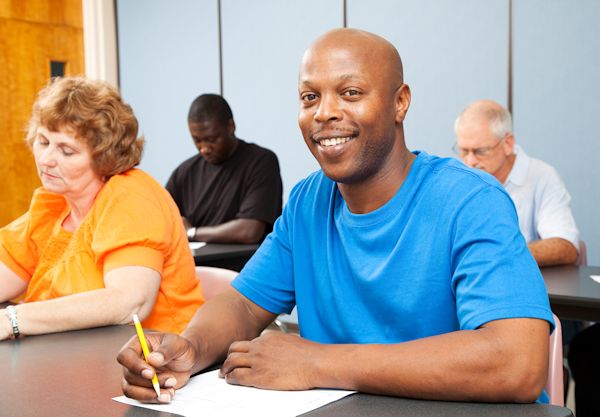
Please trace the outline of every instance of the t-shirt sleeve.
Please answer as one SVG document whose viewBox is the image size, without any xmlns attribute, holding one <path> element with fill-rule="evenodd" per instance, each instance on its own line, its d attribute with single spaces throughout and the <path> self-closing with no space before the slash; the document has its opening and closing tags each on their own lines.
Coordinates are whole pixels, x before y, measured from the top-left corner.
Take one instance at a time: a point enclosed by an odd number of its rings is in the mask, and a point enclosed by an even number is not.
<svg viewBox="0 0 600 417">
<path fill-rule="evenodd" d="M 0 230 L 0 261 L 25 281 L 29 281 L 34 272 L 38 260 L 37 253 L 34 242 L 30 239 L 30 215 L 29 211 Z"/>
<path fill-rule="evenodd" d="M 274 153 L 267 151 L 255 162 L 252 171 L 245 180 L 245 186 L 242 200 L 236 218 L 246 218 L 260 220 L 271 226 L 281 213 L 282 201 L 282 185 L 278 160 Z"/>
<path fill-rule="evenodd" d="M 113 186 L 114 192 L 104 193 L 110 195 L 101 201 L 97 201 L 94 210 L 94 219 L 90 223 L 90 231 L 93 235 L 92 242 L 92 249 L 99 263 L 103 264 L 104 273 L 121 266 L 145 266 L 153 269 L 161 273 L 163 268 L 164 254 L 168 251 L 174 230 L 174 219 L 168 214 L 168 210 L 161 197 L 155 190 L 148 189 L 142 190 L 120 190 Z"/>
<path fill-rule="evenodd" d="M 0 230 L 0 261 L 24 280 L 29 281 L 37 266 L 43 246 L 49 237 L 57 219 L 64 206 L 64 200 L 58 196 L 38 189 L 34 194 L 28 211 L 24 214 Z"/>
<path fill-rule="evenodd" d="M 238 276 L 232 283 L 233 287 L 256 304 L 265 309 L 275 314 L 290 313 L 296 304 L 291 241 L 290 237 L 293 232 L 290 228 L 292 223 L 296 198 L 295 190 L 292 190 L 289 201 L 280 217 L 276 220 L 272 231 L 266 238 L 257 251 L 245 266 Z"/>
<path fill-rule="evenodd" d="M 539 187 L 539 195 L 535 196 L 538 203 L 538 211 L 536 217 L 536 230 L 541 239 L 556 238 L 562 238 L 569 241 L 577 248 L 579 247 L 579 233 L 569 205 L 571 198 L 563 182 L 556 171 L 551 167 L 543 179 L 544 183 L 542 187 Z"/>
<path fill-rule="evenodd" d="M 512 201 L 508 195 L 495 187 L 486 187 L 471 198 L 466 200 L 464 207 L 458 211 L 455 219 L 452 252 L 452 288 L 455 295 L 457 313 L 461 329 L 475 329 L 490 321 L 508 318 L 537 318 L 549 322 L 553 328 L 554 324 L 544 283 L 539 270 L 518 227 L 517 215 Z"/>
</svg>

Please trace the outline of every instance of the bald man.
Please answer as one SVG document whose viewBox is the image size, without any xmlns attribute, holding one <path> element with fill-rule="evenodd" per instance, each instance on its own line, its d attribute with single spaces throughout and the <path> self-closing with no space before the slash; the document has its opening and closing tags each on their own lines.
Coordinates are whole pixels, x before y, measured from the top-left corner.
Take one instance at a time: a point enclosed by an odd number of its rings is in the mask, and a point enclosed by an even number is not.
<svg viewBox="0 0 600 417">
<path fill-rule="evenodd" d="M 123 391 L 127 396 L 150 402 L 167 402 L 192 374 L 224 360 L 220 373 L 228 383 L 282 390 L 294 390 L 327 387 L 409 397 L 456 400 L 531 402 L 538 398 L 546 381 L 548 357 L 548 336 L 552 318 L 541 275 L 520 234 L 509 196 L 497 182 L 466 168 L 460 162 L 406 149 L 403 124 L 410 102 L 410 89 L 403 81 L 401 60 L 394 46 L 379 36 L 353 29 L 335 29 L 316 40 L 303 56 L 299 79 L 299 125 L 307 146 L 322 168 L 296 185 L 275 228 L 226 293 L 205 303 L 181 335 L 148 334 L 153 351 L 147 365 L 134 338 L 120 352 L 117 359 L 124 367 Z M 297 305 L 301 337 L 274 332 L 258 336 L 281 312 L 288 312 Z M 151 378 L 156 368 L 163 390 L 158 398 L 152 389 Z"/>
<path fill-rule="evenodd" d="M 571 198 L 563 182 L 554 168 L 542 161 L 530 157 L 516 144 L 512 129 L 512 120 L 509 112 L 496 102 L 489 100 L 481 100 L 473 103 L 464 109 L 455 122 L 455 132 L 457 140 L 454 150 L 466 165 L 483 170 L 493 175 L 505 188 L 515 203 L 518 215 L 520 229 L 528 244 L 529 249 L 540 266 L 545 266 L 576 263 L 579 234 L 569 206 Z"/>
</svg>

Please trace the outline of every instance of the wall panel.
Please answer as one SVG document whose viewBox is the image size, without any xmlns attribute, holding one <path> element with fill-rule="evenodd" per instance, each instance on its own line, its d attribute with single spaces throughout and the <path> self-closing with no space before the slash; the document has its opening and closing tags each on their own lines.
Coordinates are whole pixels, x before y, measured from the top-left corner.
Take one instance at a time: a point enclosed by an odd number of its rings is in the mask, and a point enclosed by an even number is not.
<svg viewBox="0 0 600 417">
<path fill-rule="evenodd" d="M 217 1 L 176 0 L 167 2 L 159 0 L 117 0 L 117 9 L 120 79 L 121 90 L 124 97 L 132 106 L 140 122 L 141 131 L 147 140 L 141 167 L 146 170 L 164 185 L 172 171 L 185 159 L 197 152 L 187 129 L 187 114 L 190 104 L 197 95 L 208 92 L 219 93 L 219 69 Z"/>
<path fill-rule="evenodd" d="M 82 19 L 81 3 L 77 1 L 42 1 L 3 3 L 0 7 L 0 66 L 2 73 L 0 80 L 0 117 L 2 152 L 0 152 L 0 228 L 26 211 L 29 205 L 33 190 L 40 185 L 31 153 L 24 142 L 26 124 L 31 114 L 31 108 L 36 94 L 47 82 L 50 76 L 50 60 L 66 62 L 65 74 L 80 74 L 84 73 Z"/>
<path fill-rule="evenodd" d="M 342 0 L 307 0 L 300 2 L 284 2 L 276 0 L 222 0 L 223 21 L 224 95 L 231 105 L 235 116 L 238 136 L 242 138 L 273 150 L 277 155 L 281 166 L 285 201 L 293 185 L 313 171 L 319 168 L 305 144 L 297 124 L 299 104 L 297 86 L 299 64 L 304 51 L 314 39 L 326 31 L 343 25 Z"/>
<path fill-rule="evenodd" d="M 514 35 L 515 39 L 514 76 L 514 117 L 516 138 L 530 155 L 545 160 L 558 170 L 571 194 L 573 212 L 582 236 L 588 246 L 588 263 L 600 266 L 600 222 L 598 218 L 598 207 L 600 203 L 600 172 L 597 167 L 600 154 L 600 136 L 597 131 L 600 111 L 600 30 L 598 24 L 600 20 L 600 3 L 594 0 L 580 0 L 576 2 L 564 0 L 514 0 Z"/>
<path fill-rule="evenodd" d="M 412 89 L 412 103 L 404 125 L 409 149 L 419 149 L 442 156 L 451 155 L 451 147 L 454 142 L 453 123 L 458 114 L 469 102 L 483 98 L 491 98 L 505 105 L 507 100 L 508 66 L 508 9 L 506 0 L 455 0 L 450 2 L 435 0 L 348 0 L 348 26 L 363 29 L 379 34 L 393 43 L 400 52 L 404 65 L 405 81 Z"/>
</svg>

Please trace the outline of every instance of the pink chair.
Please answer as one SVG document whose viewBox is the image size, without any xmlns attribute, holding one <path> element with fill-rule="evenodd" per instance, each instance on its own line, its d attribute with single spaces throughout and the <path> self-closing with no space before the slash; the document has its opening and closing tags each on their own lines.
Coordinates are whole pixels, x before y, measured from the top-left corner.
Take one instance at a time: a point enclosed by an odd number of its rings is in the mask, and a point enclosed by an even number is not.
<svg viewBox="0 0 600 417">
<path fill-rule="evenodd" d="M 196 266 L 196 274 L 200 282 L 205 299 L 207 300 L 225 291 L 230 286 L 230 282 L 239 274 L 237 272 L 230 270 L 221 268 L 202 266 Z"/>
<path fill-rule="evenodd" d="M 586 266 L 587 264 L 587 250 L 585 242 L 582 240 L 579 241 L 578 255 L 576 263 L 576 265 L 581 266 Z"/>
<path fill-rule="evenodd" d="M 555 325 L 555 331 L 550 335 L 549 342 L 549 362 L 547 382 L 545 389 L 552 405 L 564 406 L 564 391 L 563 368 L 562 330 L 560 321 L 557 316 L 553 314 Z"/>
<path fill-rule="evenodd" d="M 229 288 L 231 282 L 238 274 L 238 272 L 222 268 L 202 266 L 196 266 L 196 274 L 200 282 L 205 299 L 207 300 L 223 292 Z M 278 319 L 274 319 L 275 326 L 282 332 L 289 333 L 290 331 L 286 324 Z"/>
</svg>

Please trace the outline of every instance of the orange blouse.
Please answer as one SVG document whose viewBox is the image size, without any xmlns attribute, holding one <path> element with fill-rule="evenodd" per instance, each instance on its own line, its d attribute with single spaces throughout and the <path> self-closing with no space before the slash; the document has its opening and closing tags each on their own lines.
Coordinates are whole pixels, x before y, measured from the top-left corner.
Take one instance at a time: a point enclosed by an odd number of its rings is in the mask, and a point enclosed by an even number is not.
<svg viewBox="0 0 600 417">
<path fill-rule="evenodd" d="M 166 190 L 151 177 L 139 169 L 133 169 L 122 174 L 111 177 L 99 192 L 90 211 L 76 230 L 72 233 L 62 229 L 62 222 L 69 213 L 69 207 L 63 196 L 39 188 L 35 192 L 28 212 L 0 230 L 0 260 L 29 284 L 24 297 L 24 302 L 45 300 L 104 287 L 104 274 L 113 269 L 124 266 L 145 266 L 161 273 L 161 282 L 153 310 L 143 323 L 144 327 L 162 331 L 181 332 L 204 300 L 195 272 L 194 263 L 178 209 Z"/>
</svg>

